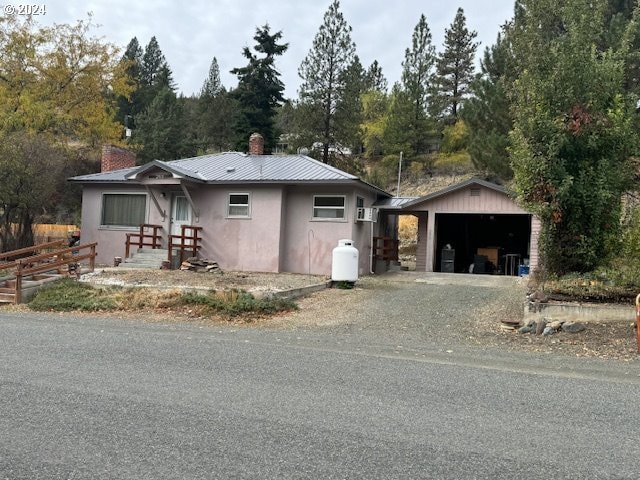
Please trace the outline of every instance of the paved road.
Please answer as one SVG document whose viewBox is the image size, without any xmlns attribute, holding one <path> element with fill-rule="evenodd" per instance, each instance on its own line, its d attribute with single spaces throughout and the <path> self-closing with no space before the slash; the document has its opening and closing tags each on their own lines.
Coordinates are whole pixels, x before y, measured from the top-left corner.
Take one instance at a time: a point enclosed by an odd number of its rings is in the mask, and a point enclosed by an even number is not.
<svg viewBox="0 0 640 480">
<path fill-rule="evenodd" d="M 336 330 L 300 331 L 146 323 L 139 321 L 48 315 L 0 313 L 0 479 L 110 479 L 317 478 L 321 479 L 376 478 L 395 479 L 638 478 L 640 423 L 640 367 L 599 361 L 585 365 L 566 359 L 566 368 L 551 367 L 541 358 L 511 355 L 499 356 L 458 348 L 451 355 L 431 348 L 404 350 L 383 341 L 374 344 L 336 341 Z"/>
</svg>

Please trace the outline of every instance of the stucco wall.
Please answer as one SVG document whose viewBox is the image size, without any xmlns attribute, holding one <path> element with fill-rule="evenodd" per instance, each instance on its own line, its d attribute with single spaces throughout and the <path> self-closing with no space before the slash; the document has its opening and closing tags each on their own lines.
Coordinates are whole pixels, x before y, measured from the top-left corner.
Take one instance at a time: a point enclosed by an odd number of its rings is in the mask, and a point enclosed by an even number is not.
<svg viewBox="0 0 640 480">
<path fill-rule="evenodd" d="M 115 256 L 125 257 L 125 249 L 126 234 L 138 232 L 140 228 L 134 227 L 101 227 L 102 199 L 102 193 L 127 193 L 146 194 L 144 187 L 138 186 L 134 188 L 114 185 L 84 186 L 83 190 L 81 236 L 82 243 L 98 242 L 96 262 L 99 265 L 112 265 Z M 147 199 L 147 223 L 161 224 L 162 218 L 157 210 L 149 199 Z M 165 203 L 167 210 L 169 203 L 159 197 L 159 202 Z"/>
<path fill-rule="evenodd" d="M 375 194 L 364 189 L 354 189 L 354 185 L 334 186 L 319 185 L 302 187 L 274 185 L 228 186 L 193 185 L 186 187 L 200 215 L 193 215 L 192 224 L 203 228 L 201 256 L 217 262 L 223 270 L 308 273 L 330 275 L 332 251 L 341 239 L 352 239 L 360 252 L 359 274 L 369 274 L 371 222 L 355 222 L 356 195 L 363 197 L 365 206 L 370 206 L 375 200 Z M 83 193 L 82 220 L 82 242 L 98 242 L 98 264 L 112 265 L 114 256 L 124 256 L 126 233 L 136 233 L 137 227 L 101 227 L 102 193 L 148 193 L 142 186 L 101 186 L 85 186 Z M 159 203 L 159 210 L 147 194 L 147 223 L 163 225 L 163 249 L 167 246 L 166 238 L 170 231 L 171 199 L 174 194 L 184 195 L 178 185 L 164 185 L 150 188 Z M 345 220 L 313 220 L 313 196 L 318 194 L 346 195 Z M 250 218 L 231 218 L 227 217 L 228 197 L 229 193 L 246 193 L 250 195 Z"/>
<path fill-rule="evenodd" d="M 283 191 L 281 186 L 264 187 L 260 186 L 246 186 L 232 187 L 225 185 L 201 187 L 191 192 L 194 202 L 200 209 L 200 217 L 194 224 L 203 227 L 202 256 L 218 262 L 223 270 L 279 272 L 279 262 L 282 215 L 281 214 Z M 250 218 L 227 218 L 228 195 L 232 193 L 250 193 Z"/>
<path fill-rule="evenodd" d="M 291 187 L 287 190 L 283 253 L 281 260 L 281 271 L 327 275 L 331 273 L 332 250 L 337 246 L 340 239 L 352 239 L 360 252 L 360 265 L 363 265 L 363 238 L 366 227 L 358 226 L 358 231 L 354 232 L 355 198 L 352 186 L 330 186 L 319 185 L 309 186 Z M 346 195 L 346 211 L 344 220 L 313 220 L 313 195 L 337 195 Z M 355 232 L 360 237 L 356 240 L 353 236 Z"/>
</svg>

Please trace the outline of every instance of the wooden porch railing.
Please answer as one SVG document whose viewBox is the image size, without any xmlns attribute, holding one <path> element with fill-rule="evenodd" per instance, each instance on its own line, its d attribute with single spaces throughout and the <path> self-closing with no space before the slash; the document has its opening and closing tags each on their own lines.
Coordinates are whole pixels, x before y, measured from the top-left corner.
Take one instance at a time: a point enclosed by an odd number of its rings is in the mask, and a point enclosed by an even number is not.
<svg viewBox="0 0 640 480">
<path fill-rule="evenodd" d="M 162 229 L 162 225 L 146 224 L 141 224 L 138 233 L 126 233 L 125 254 L 125 258 L 129 258 L 132 246 L 139 248 L 146 246 L 150 246 L 154 249 L 161 248 L 161 235 L 157 232 Z M 151 232 L 148 231 L 150 228 Z"/>
<path fill-rule="evenodd" d="M 375 258 L 380 260 L 387 261 L 398 261 L 399 240 L 388 237 L 374 237 L 374 254 Z"/>
<path fill-rule="evenodd" d="M 168 258 L 169 262 L 171 262 L 174 249 L 179 253 L 179 262 L 182 263 L 184 261 L 185 253 L 188 252 L 194 257 L 196 256 L 198 251 L 201 247 L 202 236 L 200 234 L 203 228 L 201 227 L 190 225 L 182 225 L 180 235 L 169 235 Z"/>
<path fill-rule="evenodd" d="M 0 269 L 12 268 L 16 266 L 17 260 L 10 260 L 13 258 L 19 258 L 34 254 L 36 252 L 56 249 L 68 244 L 66 240 L 61 239 L 55 241 L 38 244 L 33 246 L 11 251 L 0 253 L 0 262 L 9 262 L 7 263 L 0 263 Z"/>
<path fill-rule="evenodd" d="M 66 266 L 66 271 L 69 272 L 69 266 L 78 264 L 82 260 L 89 260 L 89 268 L 92 272 L 95 268 L 96 249 L 97 243 L 87 244 L 64 248 L 45 253 L 22 258 L 13 262 L 15 268 L 10 277 L 3 281 L 8 285 L 2 289 L 3 293 L 11 293 L 14 297 L 14 303 L 18 304 L 22 302 L 23 281 L 24 277 L 43 273 L 54 272 L 61 273 L 61 268 Z M 5 263 L 1 268 L 9 268 Z M 88 253 L 81 253 L 83 250 L 88 250 Z M 15 253 L 15 251 L 9 253 Z"/>
</svg>

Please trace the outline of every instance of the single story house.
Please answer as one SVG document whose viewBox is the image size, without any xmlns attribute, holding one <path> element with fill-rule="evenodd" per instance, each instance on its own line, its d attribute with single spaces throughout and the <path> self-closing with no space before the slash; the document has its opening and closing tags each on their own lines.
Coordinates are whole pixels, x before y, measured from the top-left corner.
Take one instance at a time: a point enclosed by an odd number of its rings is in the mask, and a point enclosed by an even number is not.
<svg viewBox="0 0 640 480">
<path fill-rule="evenodd" d="M 359 252 L 359 274 L 385 271 L 397 256 L 398 218 L 402 215 L 415 215 L 418 219 L 416 271 L 433 271 L 518 274 L 518 266 L 527 262 L 532 269 L 538 265 L 539 220 L 518 206 L 503 186 L 474 178 L 422 197 L 398 198 L 352 175 L 303 155 L 263 155 L 263 138 L 256 133 L 249 138 L 249 154 L 230 152 L 170 161 L 153 161 L 141 166 L 135 166 L 135 154 L 115 146 L 103 147 L 102 172 L 70 178 L 83 186 L 82 217 L 82 243 L 98 242 L 97 263 L 112 264 L 115 257 L 124 257 L 126 236 L 140 231 L 140 225 L 153 225 L 159 247 L 166 249 L 175 236 L 182 235 L 187 244 L 198 243 L 199 256 L 217 262 L 223 270 L 302 273 L 327 275 L 331 274 L 332 252 L 340 239 L 351 239 Z M 198 232 L 198 240 L 185 240 L 185 230 Z"/>
<path fill-rule="evenodd" d="M 538 266 L 538 242 L 541 226 L 539 219 L 519 206 L 514 200 L 505 187 L 476 178 L 472 178 L 422 197 L 380 199 L 375 205 L 382 211 L 380 225 L 382 229 L 390 216 L 394 217 L 391 224 L 395 224 L 395 217 L 402 215 L 415 215 L 418 219 L 416 258 L 416 271 L 440 271 L 460 273 L 502 273 L 517 276 L 520 265 L 528 265 L 532 270 Z"/>
<path fill-rule="evenodd" d="M 185 226 L 198 228 L 200 256 L 217 262 L 223 270 L 302 273 L 327 275 L 331 273 L 332 251 L 341 239 L 351 239 L 360 253 L 359 274 L 370 274 L 372 262 L 371 256 L 375 223 L 357 220 L 358 211 L 391 196 L 386 192 L 361 180 L 357 177 L 304 155 L 263 155 L 264 142 L 260 134 L 252 134 L 249 143 L 249 154 L 230 152 L 169 161 L 153 161 L 141 166 L 135 166 L 135 156 L 126 150 L 113 146 L 103 146 L 102 169 L 100 173 L 74 177 L 69 180 L 82 184 L 82 243 L 98 242 L 97 263 L 112 264 L 115 257 L 124 256 L 126 233 L 135 234 L 142 224 L 156 226 L 161 247 L 166 249 L 171 235 L 180 235 Z"/>
</svg>

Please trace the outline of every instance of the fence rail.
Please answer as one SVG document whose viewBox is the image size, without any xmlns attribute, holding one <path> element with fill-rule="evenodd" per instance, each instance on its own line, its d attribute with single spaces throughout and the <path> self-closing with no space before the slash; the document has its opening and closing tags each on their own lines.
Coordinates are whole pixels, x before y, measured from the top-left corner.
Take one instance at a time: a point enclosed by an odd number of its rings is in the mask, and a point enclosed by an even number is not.
<svg viewBox="0 0 640 480">
<path fill-rule="evenodd" d="M 141 224 L 138 233 L 130 233 L 126 234 L 125 253 L 125 258 L 129 258 L 132 246 L 140 248 L 145 246 L 149 246 L 153 249 L 157 249 L 161 248 L 162 236 L 157 232 L 163 229 L 162 225 L 146 224 Z M 151 232 L 147 231 L 151 229 Z"/>
<path fill-rule="evenodd" d="M 398 261 L 399 240 L 389 237 L 374 237 L 374 255 L 377 259 L 385 261 Z"/>
<path fill-rule="evenodd" d="M 182 263 L 186 252 L 190 252 L 194 258 L 201 247 L 202 236 L 200 234 L 203 228 L 201 227 L 190 225 L 181 225 L 181 235 L 169 235 L 168 259 L 171 263 L 174 249 L 179 253 L 179 263 Z M 188 230 L 190 234 L 186 234 Z"/>
<path fill-rule="evenodd" d="M 89 268 L 92 272 L 95 268 L 95 260 L 97 243 L 81 245 L 64 248 L 59 248 L 49 252 L 40 254 L 27 256 L 5 264 L 0 265 L 0 268 L 5 269 L 13 268 L 8 277 L 3 279 L 4 287 L 0 287 L 3 295 L 12 297 L 12 302 L 17 304 L 22 303 L 23 297 L 23 283 L 26 277 L 38 274 L 53 272 L 61 274 L 61 269 L 65 267 L 68 274 L 71 270 L 71 265 L 77 273 L 79 268 L 78 263 L 83 260 L 89 260 Z M 10 254 L 14 254 L 17 252 L 6 252 Z M 88 253 L 81 252 L 88 250 Z M 40 247 L 43 245 L 39 245 L 35 247 Z"/>
</svg>

